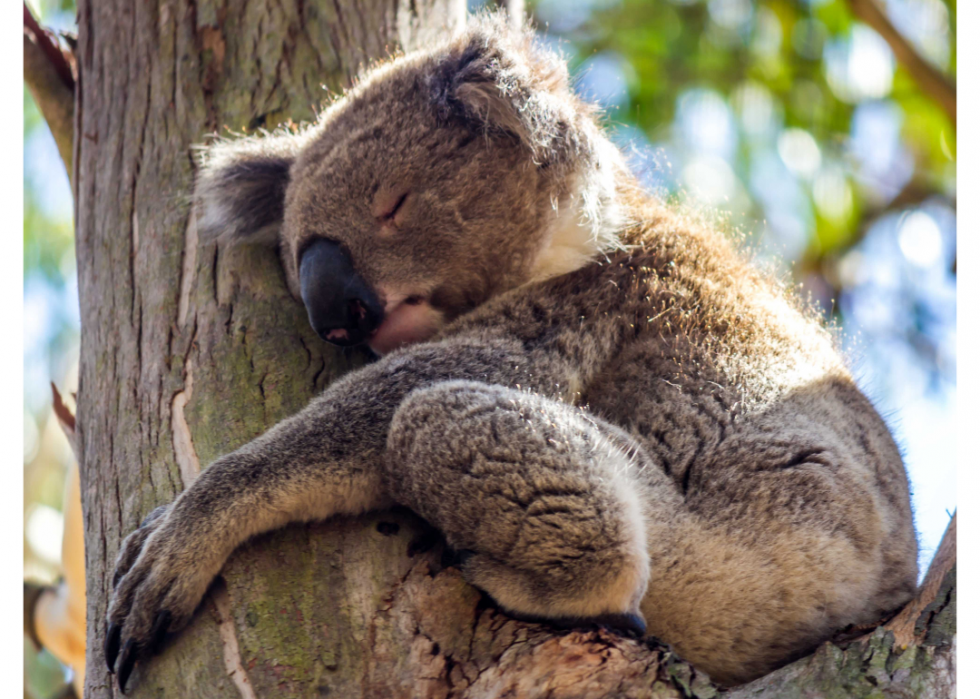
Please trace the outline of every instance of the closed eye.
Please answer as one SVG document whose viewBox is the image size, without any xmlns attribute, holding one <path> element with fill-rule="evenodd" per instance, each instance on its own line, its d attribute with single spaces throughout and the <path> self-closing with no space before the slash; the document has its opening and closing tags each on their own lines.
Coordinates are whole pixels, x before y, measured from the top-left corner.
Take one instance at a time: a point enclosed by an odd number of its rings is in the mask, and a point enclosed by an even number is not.
<svg viewBox="0 0 980 699">
<path fill-rule="evenodd" d="M 409 196 L 409 192 L 405 192 L 395 201 L 394 205 L 390 207 L 388 211 L 382 213 L 379 218 L 385 221 L 389 221 L 395 217 Z"/>
</svg>

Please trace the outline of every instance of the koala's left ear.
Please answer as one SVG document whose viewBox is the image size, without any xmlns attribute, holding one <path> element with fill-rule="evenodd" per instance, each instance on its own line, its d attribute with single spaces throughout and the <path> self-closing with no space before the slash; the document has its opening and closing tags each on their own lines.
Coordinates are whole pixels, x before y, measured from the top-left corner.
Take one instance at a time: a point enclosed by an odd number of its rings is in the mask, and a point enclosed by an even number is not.
<svg viewBox="0 0 980 699">
<path fill-rule="evenodd" d="M 529 29 L 512 29 L 501 14 L 474 19 L 465 33 L 451 44 L 446 55 L 441 56 L 431 79 L 433 99 L 442 117 L 460 117 L 486 132 L 507 133 L 521 140 L 532 152 L 537 163 L 552 162 L 574 145 L 576 110 L 591 112 L 591 108 L 578 100 L 570 91 L 567 68 L 560 56 L 538 44 Z"/>
<path fill-rule="evenodd" d="M 201 242 L 235 243 L 239 242 L 275 244 L 283 218 L 285 195 L 290 178 L 290 169 L 305 141 L 301 135 L 281 133 L 221 140 L 202 150 L 201 164 L 194 193 L 198 231 Z"/>
</svg>

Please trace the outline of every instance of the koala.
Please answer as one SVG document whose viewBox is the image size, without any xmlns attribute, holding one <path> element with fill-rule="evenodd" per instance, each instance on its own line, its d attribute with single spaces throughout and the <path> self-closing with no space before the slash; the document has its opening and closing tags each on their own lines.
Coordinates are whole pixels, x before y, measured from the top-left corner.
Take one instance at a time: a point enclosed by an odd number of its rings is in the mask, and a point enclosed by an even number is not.
<svg viewBox="0 0 980 699">
<path fill-rule="evenodd" d="M 339 346 L 367 345 L 380 359 L 335 382 L 301 412 L 210 465 L 173 503 L 158 509 L 123 542 L 116 566 L 103 653 L 121 688 L 163 635 L 183 628 L 233 550 L 250 537 L 285 525 L 403 505 L 429 521 L 458 552 L 463 575 L 510 614 L 567 627 L 594 624 L 655 636 L 724 686 L 748 681 L 808 652 L 845 625 L 872 623 L 912 598 L 917 580 L 917 546 L 903 461 L 883 420 L 856 386 L 828 332 L 712 227 L 643 192 L 602 130 L 596 110 L 573 95 L 563 60 L 499 17 L 483 15 L 443 42 L 373 67 L 309 127 L 223 141 L 206 148 L 194 195 L 200 235 L 223 244 L 269 240 L 278 247 L 288 284 L 321 339 Z"/>
</svg>

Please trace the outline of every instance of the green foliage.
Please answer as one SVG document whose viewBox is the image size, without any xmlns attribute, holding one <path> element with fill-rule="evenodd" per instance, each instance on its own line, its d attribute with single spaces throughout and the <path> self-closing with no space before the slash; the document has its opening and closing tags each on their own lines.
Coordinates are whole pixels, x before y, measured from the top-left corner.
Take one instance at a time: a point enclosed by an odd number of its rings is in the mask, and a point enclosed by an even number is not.
<svg viewBox="0 0 980 699">
<path fill-rule="evenodd" d="M 621 57 L 626 67 L 628 101 L 608 109 L 611 120 L 639 127 L 654 144 L 669 139 L 680 96 L 694 88 L 707 88 L 723 96 L 735 107 L 745 85 L 761 88 L 772 101 L 779 128 L 804 128 L 818 144 L 824 162 L 854 163 L 849 149 L 855 110 L 862 104 L 884 99 L 895 103 L 902 112 L 902 143 L 914 156 L 913 184 L 922 190 L 920 200 L 932 193 L 948 196 L 954 187 L 951 164 L 955 159 L 955 129 L 947 116 L 900 65 L 895 71 L 891 90 L 883 95 L 856 99 L 844 93 L 831 77 L 830 56 L 836 45 L 846 46 L 857 24 L 846 0 L 625 0 L 606 2 L 595 1 L 582 3 L 595 9 L 587 21 L 559 33 L 572 51 L 573 72 L 597 54 L 609 53 Z M 850 202 L 844 215 L 828 216 L 820 210 L 809 186 L 810 208 L 818 213 L 808 232 L 810 257 L 841 256 L 857 241 L 869 222 L 866 217 L 881 212 L 880 197 L 869 195 L 852 166 L 846 169 Z M 744 183 L 749 179 L 749 163 L 765 149 L 774 149 L 773 134 L 753 144 L 742 128 L 735 172 Z M 955 80 L 955 0 L 945 0 L 949 18 L 949 78 Z M 532 4 L 545 22 L 561 16 L 563 3 L 539 1 Z M 765 217 L 756 200 L 749 216 Z"/>
</svg>

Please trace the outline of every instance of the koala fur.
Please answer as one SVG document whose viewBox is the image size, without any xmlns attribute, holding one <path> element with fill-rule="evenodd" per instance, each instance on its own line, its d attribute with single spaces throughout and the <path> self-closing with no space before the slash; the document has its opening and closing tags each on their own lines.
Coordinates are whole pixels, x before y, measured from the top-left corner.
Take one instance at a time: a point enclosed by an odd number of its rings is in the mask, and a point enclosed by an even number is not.
<svg viewBox="0 0 980 699">
<path fill-rule="evenodd" d="M 721 684 L 743 683 L 802 655 L 846 625 L 872 622 L 909 600 L 915 591 L 917 549 L 904 464 L 883 421 L 850 377 L 829 335 L 741 257 L 723 236 L 641 192 L 598 125 L 594 110 L 571 93 L 563 61 L 499 18 L 484 15 L 452 39 L 375 67 L 304 130 L 219 142 L 207 151 L 195 194 L 201 235 L 226 242 L 276 236 L 289 285 L 299 298 L 302 254 L 318 239 L 334 240 L 381 301 L 384 321 L 367 341 L 383 358 L 339 380 L 301 412 L 208 467 L 194 484 L 127 538 L 119 555 L 104 651 L 121 684 L 162 633 L 183 627 L 230 553 L 250 536 L 288 524 L 403 504 L 439 527 L 452 547 L 466 552 L 463 574 L 510 613 L 566 625 L 599 622 L 654 634 Z"/>
</svg>

